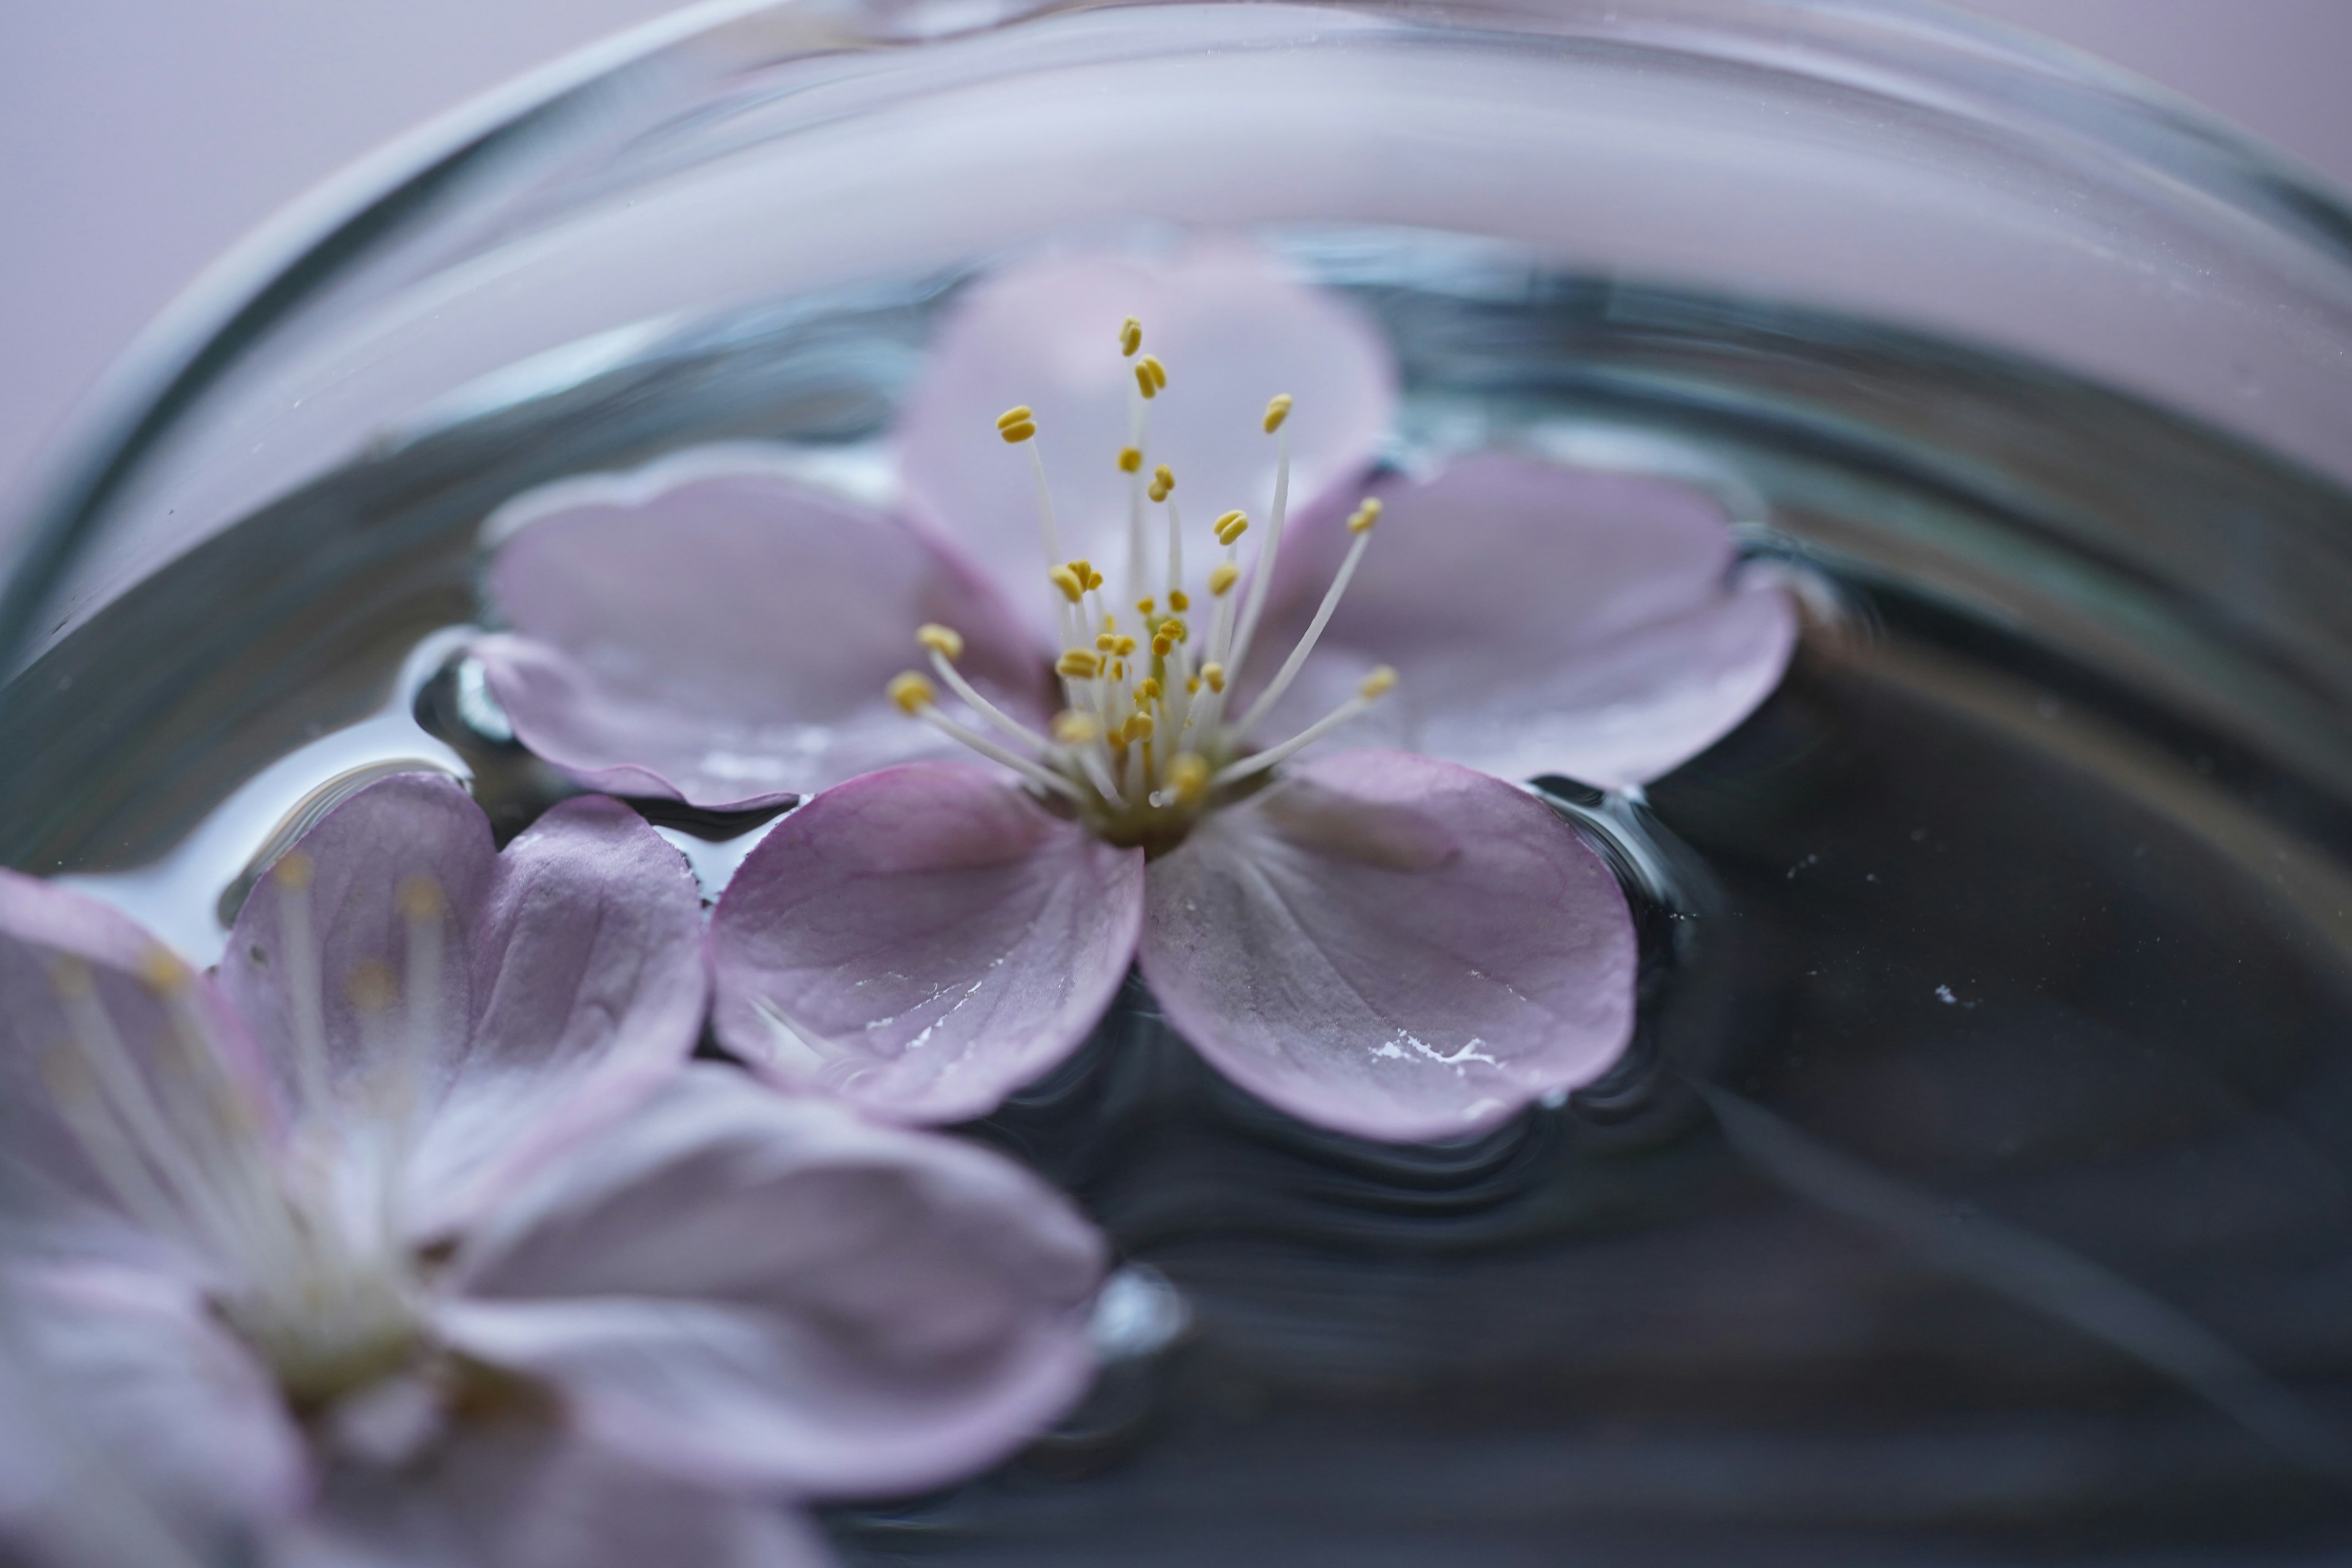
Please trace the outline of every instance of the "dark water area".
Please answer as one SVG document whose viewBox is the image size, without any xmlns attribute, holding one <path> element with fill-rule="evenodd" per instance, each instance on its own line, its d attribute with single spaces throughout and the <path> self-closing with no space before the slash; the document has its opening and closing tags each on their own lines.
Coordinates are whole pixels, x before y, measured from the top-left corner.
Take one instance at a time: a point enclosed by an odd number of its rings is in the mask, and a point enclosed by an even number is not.
<svg viewBox="0 0 2352 1568">
<path fill-rule="evenodd" d="M 1017 1564 L 2305 1564 L 2352 1561 L 2352 498 L 2142 404 L 2017 363 L 1817 314 L 1509 269 L 1467 251 L 1324 237 L 1299 251 L 1388 324 L 1408 370 L 1404 449 L 1496 443 L 1689 475 L 1727 497 L 1753 544 L 1812 584 L 1807 640 L 1784 688 L 1739 731 L 1633 803 L 1542 783 L 1619 862 L 1641 913 L 1645 955 L 1640 1043 L 1610 1079 L 1467 1145 L 1389 1149 L 1304 1128 L 1229 1088 L 1168 1033 L 1136 984 L 1081 1056 L 967 1134 L 1044 1171 L 1182 1301 L 1184 1331 L 1111 1363 L 1086 1408 L 1001 1471 L 941 1496 L 828 1512 L 849 1563 Z M 692 441 L 755 438 L 856 453 L 880 433 L 941 294 L 929 285 L 713 324 L 590 383 L 384 449 L 252 517 L 100 614 L 0 693 L 0 858 L 202 928 L 235 903 L 257 847 L 385 765 L 464 765 L 503 830 L 519 829 L 561 786 L 482 728 L 428 636 L 479 618 L 478 524 L 509 495 L 581 468 L 625 467 Z M 651 813 L 709 839 L 745 829 Z"/>
</svg>

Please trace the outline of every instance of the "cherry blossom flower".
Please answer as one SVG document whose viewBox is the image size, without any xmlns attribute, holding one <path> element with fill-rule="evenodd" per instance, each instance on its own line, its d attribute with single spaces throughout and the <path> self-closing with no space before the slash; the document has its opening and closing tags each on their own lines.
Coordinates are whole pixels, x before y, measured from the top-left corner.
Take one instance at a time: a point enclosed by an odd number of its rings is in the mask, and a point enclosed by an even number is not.
<svg viewBox="0 0 2352 1568">
<path fill-rule="evenodd" d="M 580 479 L 515 502 L 491 587 L 511 626 L 475 649 L 520 740 L 586 782 L 728 807 L 812 795 L 751 852 L 718 905 L 711 931 L 719 1037 L 767 1078 L 915 1122 L 975 1117 L 1077 1046 L 1137 963 L 1170 1022 L 1227 1077 L 1290 1113 L 1340 1131 L 1402 1141 L 1466 1135 L 1605 1071 L 1631 1037 L 1637 951 L 1624 897 L 1594 850 L 1512 779 L 1553 772 L 1625 788 L 1668 772 L 1728 731 L 1776 685 L 1794 638 L 1786 593 L 1742 569 L 1722 509 L 1685 485 L 1482 453 L 1425 476 L 1372 475 L 1398 383 L 1380 337 L 1340 300 L 1294 283 L 1240 247 L 1204 247 L 1165 261 L 1087 256 L 1026 263 L 983 280 L 949 315 L 897 430 L 903 497 L 892 512 L 832 497 L 737 449 L 688 453 L 635 474 Z M 1386 749 L 1333 751 L 1347 726 Z"/>
<path fill-rule="evenodd" d="M 1056 1415 L 1089 1376 L 1084 1313 L 1100 1270 L 1099 1241 L 1055 1193 L 996 1156 L 937 1136 L 875 1126 L 824 1100 L 780 1099 L 724 1065 L 685 1066 L 708 1002 L 698 896 L 677 853 L 625 807 L 597 797 L 562 803 L 499 854 L 482 813 L 449 781 L 408 774 L 378 784 L 332 811 L 252 891 L 216 977 L 194 973 L 118 912 L 76 892 L 0 872 L 5 1142 L 0 1173 L 0 1280 L 23 1352 L 140 1498 L 198 1555 L 304 1565 L 421 1563 L 530 1568 L 695 1562 L 730 1568 L 824 1563 L 826 1554 L 790 1502 L 926 1488 L 986 1467 Z"/>
</svg>

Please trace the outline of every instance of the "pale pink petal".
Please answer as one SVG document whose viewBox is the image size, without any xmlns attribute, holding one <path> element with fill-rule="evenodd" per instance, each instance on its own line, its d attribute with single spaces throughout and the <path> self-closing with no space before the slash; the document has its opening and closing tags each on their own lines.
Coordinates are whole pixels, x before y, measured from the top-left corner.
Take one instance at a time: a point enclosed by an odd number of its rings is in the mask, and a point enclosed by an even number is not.
<svg viewBox="0 0 2352 1568">
<path fill-rule="evenodd" d="M 127 1260 L 173 1256 L 193 1269 L 217 1252 L 189 1224 L 168 1172 L 123 1151 L 142 1143 L 141 1129 L 168 1124 L 189 1159 L 213 1158 L 224 1148 L 273 1136 L 275 1115 L 265 1070 L 247 1034 L 208 981 L 187 972 L 131 921 L 95 899 L 0 869 L 0 1219 L 41 1229 L 45 1245 Z"/>
<path fill-rule="evenodd" d="M 1075 1048 L 1109 1005 L 1130 964 L 1142 913 L 1142 852 L 1111 847 L 1039 806 L 998 772 L 968 763 L 917 763 L 868 775 L 823 794 L 785 818 L 749 856 L 716 908 L 709 934 L 717 983 L 715 1026 L 722 1044 L 780 1085 L 830 1093 L 887 1119 L 941 1123 L 981 1116 Z"/>
<path fill-rule="evenodd" d="M 303 1442 L 268 1371 L 227 1331 L 195 1282 L 153 1270 L 96 1265 L 59 1265 L 26 1268 L 12 1279 L 14 1318 L 29 1364 L 58 1400 L 73 1430 L 52 1432 L 52 1442 L 89 1444 L 86 1459 L 111 1467 L 120 1483 L 189 1544 L 216 1543 L 240 1531 L 286 1519 L 302 1504 L 311 1479 Z"/>
<path fill-rule="evenodd" d="M 498 552 L 489 588 L 513 635 L 481 638 L 473 648 L 523 743 L 593 787 L 679 798 L 711 808 L 777 801 L 907 758 L 938 753 L 946 742 L 885 700 L 887 680 L 923 658 L 913 635 L 927 621 L 946 625 L 964 636 L 963 674 L 1024 720 L 1042 717 L 1045 662 L 987 583 L 949 549 L 900 521 L 793 481 L 734 450 L 672 458 L 643 473 L 576 479 L 514 504 L 526 522 Z"/>
<path fill-rule="evenodd" d="M 1154 994 L 1178 1031 L 1234 1082 L 1298 1118 L 1340 1131 L 1402 1142 L 1451 1138 L 1488 1128 L 1538 1097 L 1591 1081 L 1619 1057 L 1631 1037 L 1637 949 L 1626 900 L 1602 860 L 1537 799 L 1498 781 L 1447 763 L 1402 753 L 1355 752 L 1310 762 L 1251 799 L 1210 816 L 1180 847 L 1151 863 L 1141 962 Z"/>
<path fill-rule="evenodd" d="M 313 869 L 307 898 L 319 955 L 326 1070 L 337 1119 L 380 1118 L 412 1105 L 418 1119 L 410 1173 L 413 1223 L 428 1231 L 457 1222 L 482 1197 L 581 1122 L 609 1114 L 650 1090 L 691 1052 L 708 994 L 698 893 L 681 856 L 632 812 L 612 801 L 588 796 L 559 804 L 499 855 L 481 810 L 451 780 L 415 773 L 378 783 L 340 805 L 299 843 Z M 265 876 L 242 910 L 222 965 L 222 980 L 278 1066 L 289 1100 L 300 1099 L 300 1047 L 286 921 L 294 893 Z M 413 950 L 400 893 L 415 878 L 428 878 L 446 908 L 437 964 Z M 387 965 L 400 990 L 399 1005 L 375 1014 L 352 1004 L 352 976 L 367 963 Z M 431 987 L 420 1020 L 408 1006 L 425 984 Z"/>
<path fill-rule="evenodd" d="M 998 1155 L 940 1136 L 881 1128 L 823 1100 L 777 1097 L 730 1068 L 698 1064 L 644 1110 L 585 1142 L 501 1208 L 457 1260 L 440 1328 L 472 1355 L 553 1382 L 579 1431 L 614 1451 L 711 1486 L 773 1488 L 802 1496 L 887 1495 L 944 1483 L 992 1464 L 1066 1409 L 1091 1375 L 1086 1312 L 1103 1264 L 1100 1240 L 1056 1193 Z"/>
<path fill-rule="evenodd" d="M 1607 788 L 1640 784 L 1672 771 L 1735 727 L 1777 687 L 1795 643 L 1795 607 L 1780 586 L 1735 574 L 1735 544 L 1723 509 L 1701 491 L 1670 480 L 1560 466 L 1518 456 L 1486 454 L 1464 458 L 1426 482 L 1384 481 L 1373 489 L 1386 504 L 1361 565 L 1297 685 L 1261 727 L 1261 739 L 1278 740 L 1338 705 L 1374 665 L 1392 665 L 1402 679 L 1372 713 L 1340 734 L 1341 743 L 1395 745 L 1513 779 L 1557 773 Z M 1346 538 L 1328 511 L 1286 556 L 1277 595 L 1287 613 L 1270 620 L 1252 661 L 1255 679 L 1280 663 L 1331 576 Z"/>
<path fill-rule="evenodd" d="M 1119 325 L 1130 314 L 1143 322 L 1143 351 L 1163 361 L 1170 384 L 1151 403 L 1148 463 L 1172 468 L 1198 578 L 1215 546 L 1207 524 L 1230 509 L 1264 521 L 1272 500 L 1276 446 L 1261 424 L 1270 397 L 1291 394 L 1292 504 L 1306 505 L 1331 487 L 1349 485 L 1371 458 L 1395 407 L 1396 371 L 1375 329 L 1339 298 L 1288 279 L 1270 257 L 1237 242 L 1201 242 L 1171 256 L 1097 252 L 1023 259 L 982 279 L 953 307 L 899 423 L 902 470 L 911 503 L 971 548 L 1008 584 L 1014 605 L 1050 636 L 1045 553 L 1029 453 L 999 438 L 996 417 L 1015 404 L 1032 406 L 1054 493 L 1064 555 L 1090 558 L 1120 600 L 1160 590 L 1159 578 L 1130 594 L 1126 578 L 1130 480 L 1115 464 L 1129 438 L 1134 363 L 1119 353 Z M 1164 562 L 1165 525 L 1152 534 L 1151 560 Z"/>
<path fill-rule="evenodd" d="M 331 1477 L 316 1514 L 280 1538 L 270 1558 L 273 1568 L 823 1568 L 834 1560 L 807 1520 L 774 1502 L 726 1496 L 679 1482 L 561 1431 L 512 1421 L 464 1433 L 450 1447 L 400 1472 L 349 1468 Z"/>
</svg>

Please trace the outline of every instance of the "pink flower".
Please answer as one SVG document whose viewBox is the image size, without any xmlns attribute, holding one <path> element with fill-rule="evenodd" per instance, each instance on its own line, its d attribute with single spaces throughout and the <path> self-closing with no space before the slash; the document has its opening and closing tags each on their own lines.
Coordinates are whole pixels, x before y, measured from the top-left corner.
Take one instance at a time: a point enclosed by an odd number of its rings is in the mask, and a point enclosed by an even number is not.
<svg viewBox="0 0 2352 1568">
<path fill-rule="evenodd" d="M 24 1349 L 138 1494 L 199 1552 L 246 1543 L 281 1563 L 453 1563 L 512 1568 L 689 1562 L 746 1567 L 824 1562 L 812 1532 L 773 1500 L 900 1492 L 949 1480 L 995 1460 L 1074 1398 L 1090 1373 L 1083 1315 L 1100 1271 L 1099 1241 L 1055 1194 L 997 1157 L 941 1138 L 873 1126 L 823 1100 L 779 1099 L 721 1066 L 685 1066 L 708 1000 L 698 894 L 674 850 L 611 800 L 567 801 L 499 854 L 481 812 L 448 781 L 405 775 L 375 785 L 332 812 L 249 896 L 217 978 L 193 973 L 120 914 L 72 892 L 0 872 L 0 983 L 7 1035 L 0 1268 Z"/>
<path fill-rule="evenodd" d="M 516 502 L 492 586 L 514 629 L 477 644 L 492 689 L 525 744 L 587 782 L 725 807 L 814 795 L 752 851 L 718 906 L 711 934 L 719 1038 L 766 1077 L 910 1121 L 974 1117 L 1077 1046 L 1137 961 L 1172 1025 L 1228 1077 L 1292 1114 L 1346 1132 L 1408 1141 L 1468 1134 L 1606 1070 L 1631 1035 L 1636 946 L 1622 893 L 1595 853 L 1513 779 L 1548 771 L 1630 787 L 1674 768 L 1732 728 L 1779 680 L 1795 630 L 1785 593 L 1740 571 L 1722 510 L 1687 487 L 1496 453 L 1467 457 L 1431 477 L 1364 479 L 1393 414 L 1397 378 L 1379 338 L 1339 300 L 1287 283 L 1254 252 L 1210 247 L 1166 262 L 1087 257 L 1019 266 L 981 283 L 946 321 L 898 430 L 903 504 L 888 513 L 832 497 L 742 448 L 685 454 L 635 475 L 579 479 Z M 1325 736 L 1355 722 L 1395 749 L 1331 752 Z M 933 673 L 893 675 L 919 645 Z"/>
</svg>

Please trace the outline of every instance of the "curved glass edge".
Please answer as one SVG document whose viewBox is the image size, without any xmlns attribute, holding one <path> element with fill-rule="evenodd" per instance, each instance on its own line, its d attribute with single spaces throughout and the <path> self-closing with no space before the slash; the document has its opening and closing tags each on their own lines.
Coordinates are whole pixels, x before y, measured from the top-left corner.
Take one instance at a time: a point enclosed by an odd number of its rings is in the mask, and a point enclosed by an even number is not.
<svg viewBox="0 0 2352 1568">
<path fill-rule="evenodd" d="M 51 611 L 54 595 L 83 545 L 105 525 L 110 506 L 191 407 L 253 348 L 378 245 L 405 231 L 472 172 L 561 135 L 574 113 L 664 77 L 692 79 L 823 51 L 903 47 L 1078 12 L 1202 3 L 1199 0 L 709 0 L 579 50 L 426 123 L 295 203 L 214 265 L 115 363 L 30 485 L 0 584 L 0 668 L 13 677 Z M 1790 71 L 1982 118 L 1999 116 L 2168 177 L 2352 268 L 2352 208 L 2284 154 L 2178 97 L 2089 56 L 1928 0 L 1459 0 L 1440 9 L 1402 0 L 1310 0 L 1417 26 L 1474 28 L 1650 44 L 1696 55 L 1771 61 Z"/>
</svg>

